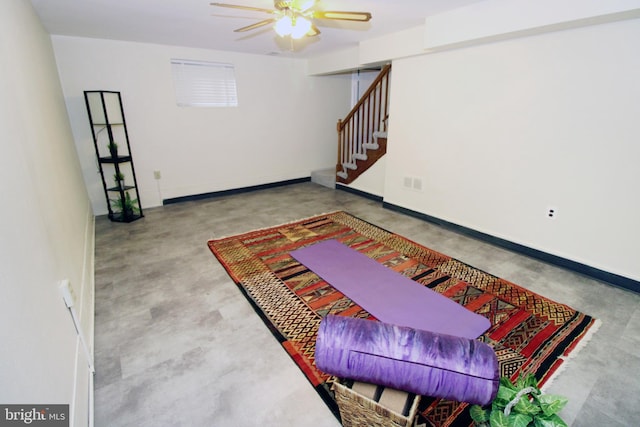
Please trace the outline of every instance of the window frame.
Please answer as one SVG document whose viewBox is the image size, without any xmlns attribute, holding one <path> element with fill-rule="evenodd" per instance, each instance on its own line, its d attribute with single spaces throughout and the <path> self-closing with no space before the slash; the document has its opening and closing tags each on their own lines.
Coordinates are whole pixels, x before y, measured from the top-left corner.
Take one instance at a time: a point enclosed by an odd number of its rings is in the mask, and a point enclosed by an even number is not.
<svg viewBox="0 0 640 427">
<path fill-rule="evenodd" d="M 172 57 L 170 61 L 177 105 L 181 107 L 238 107 L 237 85 L 235 77 L 235 68 L 233 64 L 229 63 L 195 60 L 176 59 Z"/>
</svg>

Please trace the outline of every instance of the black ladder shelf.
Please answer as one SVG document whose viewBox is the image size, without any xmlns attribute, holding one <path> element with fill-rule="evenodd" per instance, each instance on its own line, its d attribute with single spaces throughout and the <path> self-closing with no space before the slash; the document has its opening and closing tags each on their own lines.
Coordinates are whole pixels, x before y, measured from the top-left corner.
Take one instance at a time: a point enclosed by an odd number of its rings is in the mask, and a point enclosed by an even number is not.
<svg viewBox="0 0 640 427">
<path fill-rule="evenodd" d="M 98 164 L 107 204 L 109 219 L 116 222 L 132 222 L 144 216 L 140 200 L 135 172 L 120 92 L 108 91 L 85 91 L 84 95 L 90 123 Z"/>
</svg>

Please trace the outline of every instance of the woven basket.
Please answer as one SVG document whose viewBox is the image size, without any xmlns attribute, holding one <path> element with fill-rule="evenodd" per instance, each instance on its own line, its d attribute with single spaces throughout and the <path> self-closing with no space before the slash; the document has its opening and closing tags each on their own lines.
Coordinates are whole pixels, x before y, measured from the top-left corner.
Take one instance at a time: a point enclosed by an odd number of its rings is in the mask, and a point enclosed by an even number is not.
<svg viewBox="0 0 640 427">
<path fill-rule="evenodd" d="M 405 416 L 382 406 L 377 402 L 357 393 L 348 387 L 337 381 L 333 383 L 333 390 L 335 394 L 335 398 L 339 408 L 343 426 L 346 427 L 408 427 L 412 426 L 418 407 L 420 396 L 415 396 L 412 403 L 408 414 Z"/>
</svg>

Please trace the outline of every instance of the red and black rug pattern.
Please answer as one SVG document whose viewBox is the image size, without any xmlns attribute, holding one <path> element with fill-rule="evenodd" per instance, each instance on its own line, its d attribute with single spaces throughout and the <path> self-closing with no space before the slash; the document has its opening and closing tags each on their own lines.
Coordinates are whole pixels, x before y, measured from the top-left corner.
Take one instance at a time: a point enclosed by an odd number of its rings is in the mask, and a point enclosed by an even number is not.
<svg viewBox="0 0 640 427">
<path fill-rule="evenodd" d="M 209 248 L 253 306 L 256 312 L 338 418 L 339 412 L 330 387 L 336 379 L 318 370 L 314 362 L 314 347 L 320 320 L 329 313 L 364 318 L 373 317 L 290 256 L 290 251 L 328 239 L 335 239 L 402 274 L 488 318 L 493 326 L 479 338 L 493 347 L 498 357 L 502 376 L 514 378 L 522 374 L 533 373 L 542 385 L 556 372 L 569 354 L 595 323 L 595 319 L 568 306 L 545 298 L 515 284 L 499 278 L 344 212 L 333 212 L 269 228 L 208 241 Z M 425 397 L 421 400 L 418 423 L 433 426 L 470 426 L 468 404 Z"/>
</svg>

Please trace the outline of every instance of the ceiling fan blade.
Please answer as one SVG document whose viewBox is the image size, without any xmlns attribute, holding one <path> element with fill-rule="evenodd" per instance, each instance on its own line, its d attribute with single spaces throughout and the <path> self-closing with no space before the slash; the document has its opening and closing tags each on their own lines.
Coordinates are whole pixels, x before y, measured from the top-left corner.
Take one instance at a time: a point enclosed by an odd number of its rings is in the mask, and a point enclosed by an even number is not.
<svg viewBox="0 0 640 427">
<path fill-rule="evenodd" d="M 248 6 L 229 4 L 212 2 L 214 3 L 210 3 L 211 6 L 215 6 L 231 8 L 239 9 L 244 10 L 257 11 L 267 13 L 271 13 L 269 14 L 276 12 L 273 10 L 267 9 Z"/>
<path fill-rule="evenodd" d="M 244 32 L 248 31 L 268 25 L 275 22 L 277 20 L 274 18 L 270 18 L 272 19 L 268 19 L 237 29 L 233 31 L 236 32 Z"/>
<path fill-rule="evenodd" d="M 301 12 L 305 12 L 311 8 L 316 5 L 317 0 L 302 0 L 298 1 L 298 7 Z"/>
<path fill-rule="evenodd" d="M 321 33 L 319 29 L 313 24 L 312 23 L 311 29 L 307 32 L 306 36 L 311 37 L 319 35 Z"/>
<path fill-rule="evenodd" d="M 372 17 L 371 13 L 367 12 L 336 11 L 313 11 L 313 17 L 320 19 L 343 20 L 352 21 L 365 22 L 369 21 Z"/>
</svg>

